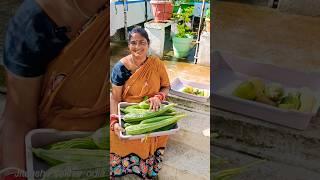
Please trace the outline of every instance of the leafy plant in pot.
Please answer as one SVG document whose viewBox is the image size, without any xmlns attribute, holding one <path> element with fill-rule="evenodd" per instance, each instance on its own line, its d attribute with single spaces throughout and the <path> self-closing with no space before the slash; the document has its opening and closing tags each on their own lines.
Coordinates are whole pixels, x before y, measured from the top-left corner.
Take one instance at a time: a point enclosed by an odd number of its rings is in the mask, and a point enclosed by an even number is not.
<svg viewBox="0 0 320 180">
<path fill-rule="evenodd" d="M 177 24 L 177 34 L 174 35 L 172 39 L 173 43 L 174 57 L 178 58 L 187 57 L 192 45 L 193 37 L 194 34 L 189 26 L 191 20 L 190 17 L 193 13 L 194 8 L 193 7 L 189 7 L 183 12 L 179 12 L 175 14 L 174 15 L 174 19 L 176 20 Z"/>
</svg>

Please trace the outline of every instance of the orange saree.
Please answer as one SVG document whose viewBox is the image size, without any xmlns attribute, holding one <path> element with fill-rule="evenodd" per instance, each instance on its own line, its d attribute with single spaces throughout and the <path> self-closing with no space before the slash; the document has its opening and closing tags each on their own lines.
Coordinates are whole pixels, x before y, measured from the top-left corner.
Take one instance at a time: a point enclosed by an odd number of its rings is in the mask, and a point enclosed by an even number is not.
<svg viewBox="0 0 320 180">
<path fill-rule="evenodd" d="M 157 175 L 160 169 L 159 163 L 162 161 L 161 158 L 169 136 L 164 136 L 148 138 L 146 141 L 136 140 L 129 140 L 121 141 L 114 132 L 110 132 L 110 155 L 111 175 L 117 177 L 129 174 L 135 174 L 143 178 L 151 178 Z M 147 60 L 124 84 L 122 98 L 126 102 L 141 102 L 145 96 L 151 97 L 158 93 L 162 87 L 169 87 L 170 83 L 164 64 L 159 58 L 151 56 Z"/>
<path fill-rule="evenodd" d="M 63 130 L 77 130 L 90 131 L 95 130 L 102 126 L 106 123 L 106 114 L 109 110 L 107 92 L 109 87 L 108 83 L 109 79 L 108 75 L 109 69 L 108 53 L 109 37 L 109 8 L 107 7 L 94 17 L 89 25 L 80 33 L 78 37 L 71 41 L 63 51 L 49 66 L 45 75 L 43 83 L 42 96 L 39 109 L 39 127 L 52 128 Z"/>
</svg>

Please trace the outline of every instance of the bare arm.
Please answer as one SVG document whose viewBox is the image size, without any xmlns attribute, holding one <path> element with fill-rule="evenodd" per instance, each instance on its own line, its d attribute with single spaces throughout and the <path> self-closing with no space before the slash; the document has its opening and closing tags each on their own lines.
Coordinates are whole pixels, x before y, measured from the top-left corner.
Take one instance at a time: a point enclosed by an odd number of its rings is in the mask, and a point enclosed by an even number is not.
<svg viewBox="0 0 320 180">
<path fill-rule="evenodd" d="M 25 144 L 24 139 L 26 134 L 31 130 L 37 127 L 37 123 L 38 107 L 40 96 L 40 90 L 42 79 L 42 77 L 32 78 L 28 78 L 18 77 L 14 75 L 7 71 L 7 86 L 6 105 L 3 114 L 1 118 L 0 129 L 0 153 L 0 168 L 15 167 L 25 169 Z"/>
<path fill-rule="evenodd" d="M 122 98 L 122 92 L 123 86 L 118 86 L 112 85 L 112 93 L 110 97 L 110 114 L 118 114 L 118 103 L 121 102 Z M 123 130 L 118 123 L 115 123 L 114 126 L 114 130 L 117 135 L 120 136 L 120 131 L 124 131 Z"/>
<path fill-rule="evenodd" d="M 123 86 L 118 86 L 112 85 L 112 93 L 110 97 L 110 114 L 118 114 L 118 103 L 121 102 L 122 92 Z"/>
<path fill-rule="evenodd" d="M 160 92 L 162 92 L 166 94 L 166 97 L 168 95 L 170 88 L 171 87 L 162 87 L 160 90 Z"/>
</svg>

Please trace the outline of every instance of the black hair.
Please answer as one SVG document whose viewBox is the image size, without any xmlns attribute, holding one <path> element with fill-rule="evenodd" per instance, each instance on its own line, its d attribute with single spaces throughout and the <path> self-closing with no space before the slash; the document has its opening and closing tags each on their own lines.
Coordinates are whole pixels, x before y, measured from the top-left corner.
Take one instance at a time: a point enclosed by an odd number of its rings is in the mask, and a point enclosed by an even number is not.
<svg viewBox="0 0 320 180">
<path fill-rule="evenodd" d="M 147 40 L 148 44 L 150 44 L 150 40 L 148 34 L 144 28 L 138 27 L 133 28 L 131 31 L 130 31 L 128 39 L 130 43 L 130 39 L 131 40 L 133 34 L 136 33 L 140 34 L 142 36 Z"/>
</svg>

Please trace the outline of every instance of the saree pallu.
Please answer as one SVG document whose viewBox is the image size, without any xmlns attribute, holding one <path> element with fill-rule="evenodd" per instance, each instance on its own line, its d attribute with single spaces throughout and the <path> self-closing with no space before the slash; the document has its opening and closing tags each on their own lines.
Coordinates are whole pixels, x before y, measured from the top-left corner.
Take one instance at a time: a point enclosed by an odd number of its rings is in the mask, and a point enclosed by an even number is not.
<svg viewBox="0 0 320 180">
<path fill-rule="evenodd" d="M 47 71 L 44 77 L 40 106 L 39 107 L 39 127 L 59 129 L 60 130 L 67 130 L 92 131 L 97 129 L 106 123 L 106 113 L 109 112 L 109 100 L 108 96 L 109 80 L 108 74 L 109 70 L 108 48 L 109 44 L 109 9 L 107 6 L 97 14 L 80 34 L 67 45 L 59 56 L 49 64 Z"/>
<path fill-rule="evenodd" d="M 110 133 L 110 175 L 114 177 L 119 177 L 128 174 L 135 174 L 144 179 L 150 179 L 158 175 L 161 168 L 162 157 L 169 136 L 151 137 L 144 141 L 139 140 L 120 140 L 116 134 L 112 131 Z M 151 97 L 158 93 L 162 87 L 170 87 L 170 82 L 164 64 L 159 58 L 150 56 L 147 60 L 126 82 L 123 87 L 122 99 L 126 102 L 141 102 L 145 96 Z"/>
</svg>

